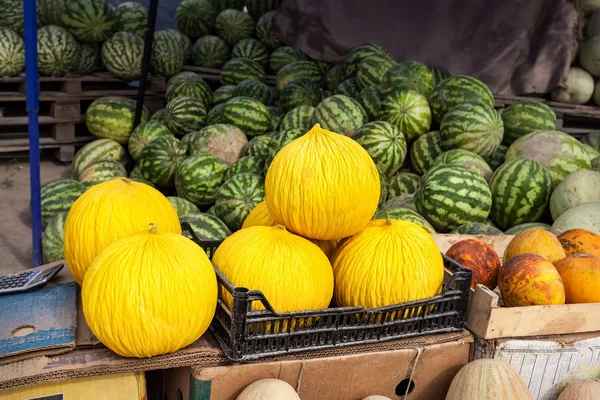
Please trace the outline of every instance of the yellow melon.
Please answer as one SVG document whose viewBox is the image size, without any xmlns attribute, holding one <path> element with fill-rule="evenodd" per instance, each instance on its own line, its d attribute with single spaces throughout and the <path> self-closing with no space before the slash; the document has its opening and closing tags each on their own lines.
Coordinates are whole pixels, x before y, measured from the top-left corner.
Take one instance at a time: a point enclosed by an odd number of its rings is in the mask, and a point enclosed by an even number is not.
<svg viewBox="0 0 600 400">
<path fill-rule="evenodd" d="M 254 207 L 243 222 L 242 229 L 247 228 L 254 226 L 275 226 L 276 224 L 273 218 L 269 212 L 268 208 L 265 201 L 262 201 Z"/>
</svg>

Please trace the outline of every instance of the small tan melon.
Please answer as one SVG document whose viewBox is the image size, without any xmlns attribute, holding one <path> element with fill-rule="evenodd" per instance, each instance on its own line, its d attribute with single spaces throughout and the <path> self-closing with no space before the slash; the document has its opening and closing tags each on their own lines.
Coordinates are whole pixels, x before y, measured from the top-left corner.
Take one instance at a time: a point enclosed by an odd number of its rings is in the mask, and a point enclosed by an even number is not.
<svg viewBox="0 0 600 400">
<path fill-rule="evenodd" d="M 270 379 L 264 379 L 254 382 L 245 388 L 236 400 L 300 400 L 300 398 L 292 386 L 283 380 L 268 378 Z"/>
<path fill-rule="evenodd" d="M 568 384 L 563 390 L 557 400 L 600 400 L 600 382 L 592 380 L 574 380 Z"/>
</svg>

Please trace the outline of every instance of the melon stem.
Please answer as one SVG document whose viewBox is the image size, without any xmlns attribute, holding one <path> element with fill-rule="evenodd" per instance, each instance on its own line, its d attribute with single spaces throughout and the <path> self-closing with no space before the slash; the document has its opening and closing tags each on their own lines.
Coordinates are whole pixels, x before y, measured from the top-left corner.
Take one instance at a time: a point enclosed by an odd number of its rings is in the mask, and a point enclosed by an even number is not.
<svg viewBox="0 0 600 400">
<path fill-rule="evenodd" d="M 149 225 L 150 227 L 149 231 L 152 233 L 156 233 L 156 229 L 157 227 L 155 223 L 151 222 Z"/>
</svg>

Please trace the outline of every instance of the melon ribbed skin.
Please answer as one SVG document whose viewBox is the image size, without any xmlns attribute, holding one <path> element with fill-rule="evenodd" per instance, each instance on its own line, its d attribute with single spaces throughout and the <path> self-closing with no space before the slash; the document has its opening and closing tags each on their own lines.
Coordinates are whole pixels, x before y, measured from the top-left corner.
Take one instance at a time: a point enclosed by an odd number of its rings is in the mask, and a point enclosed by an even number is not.
<svg viewBox="0 0 600 400">
<path fill-rule="evenodd" d="M 483 158 L 476 154 L 467 150 L 461 149 L 455 149 L 444 152 L 436 158 L 431 166 L 434 167 L 440 165 L 461 165 L 477 172 L 489 183 L 493 172 L 487 163 Z"/>
<path fill-rule="evenodd" d="M 132 33 L 142 37 L 144 36 L 146 27 L 147 25 L 148 11 L 143 5 L 135 2 L 126 2 L 120 4 L 114 9 L 115 21 L 115 25 L 114 27 L 115 31 L 123 31 Z"/>
<path fill-rule="evenodd" d="M 271 55 L 269 64 L 270 70 L 276 73 L 280 70 L 287 65 L 300 61 L 308 61 L 308 57 L 298 49 L 290 46 L 283 46 L 274 50 Z"/>
<path fill-rule="evenodd" d="M 434 77 L 430 69 L 424 65 L 413 61 L 405 61 L 390 67 L 381 80 L 381 86 L 384 93 L 388 94 L 396 90 L 404 91 L 409 90 L 416 91 L 428 99 L 431 95 L 433 91 L 435 82 Z"/>
<path fill-rule="evenodd" d="M 514 104 L 504 109 L 501 115 L 504 125 L 504 142 L 509 145 L 519 138 L 531 132 L 538 131 L 554 130 L 556 127 L 556 116 L 551 108 L 547 105 L 541 102 L 523 102 Z"/>
<path fill-rule="evenodd" d="M 494 102 L 493 96 L 489 88 L 482 82 L 472 77 L 457 75 L 459 76 L 453 76 L 441 82 L 434 90 L 429 100 L 434 120 L 440 123 L 448 111 L 457 105 L 466 102 L 479 103 L 493 108 Z"/>
<path fill-rule="evenodd" d="M 73 204 L 87 188 L 79 182 L 72 179 L 55 179 L 41 185 L 40 198 L 41 196 L 41 205 L 42 219 L 45 225 L 50 219 L 61 212 L 68 212 Z"/>
<path fill-rule="evenodd" d="M 0 28 L 0 76 L 13 76 L 19 74 L 24 68 L 25 64 L 24 41 L 16 32 L 8 28 Z"/>
<path fill-rule="evenodd" d="M 203 153 L 189 157 L 182 162 L 176 170 L 175 185 L 178 196 L 182 197 L 198 205 L 207 205 L 212 203 L 228 169 L 228 165 L 220 159 L 208 153 Z"/>
<path fill-rule="evenodd" d="M 428 132 L 431 125 L 431 111 L 426 98 L 418 92 L 409 90 L 407 91 L 396 91 L 384 96 L 382 102 L 379 113 L 379 119 L 390 123 L 396 126 L 405 135 L 408 142 L 412 142 L 419 136 Z"/>
<path fill-rule="evenodd" d="M 105 160 L 110 160 L 117 161 L 125 165 L 127 164 L 127 151 L 118 143 L 110 139 L 98 139 L 87 144 L 80 149 L 76 154 L 71 165 L 74 177 L 78 177 L 81 172 L 88 166 L 96 161 Z"/>
<path fill-rule="evenodd" d="M 302 129 L 308 131 L 313 125 L 313 119 L 315 111 L 315 107 L 309 106 L 299 106 L 294 108 L 286 113 L 281 120 L 279 126 L 279 130 L 293 129 L 295 128 Z"/>
<path fill-rule="evenodd" d="M 61 23 L 73 36 L 79 40 L 86 42 L 101 42 L 109 38 L 113 31 L 117 21 L 112 7 L 103 0 L 70 0 L 66 2 L 66 8 L 62 16 Z"/>
<path fill-rule="evenodd" d="M 223 183 L 217 192 L 215 205 L 217 216 L 233 231 L 240 230 L 245 219 L 255 206 L 264 200 L 265 188 L 262 176 L 249 173 L 244 173 L 235 175 Z"/>
<path fill-rule="evenodd" d="M 255 35 L 258 40 L 265 44 L 270 51 L 272 51 L 284 45 L 284 44 L 274 33 L 271 28 L 271 24 L 272 18 L 275 12 L 271 11 L 262 15 L 257 21 L 255 31 Z"/>
<path fill-rule="evenodd" d="M 252 79 L 265 83 L 265 72 L 261 65 L 251 60 L 240 58 L 235 58 L 228 61 L 223 65 L 220 76 L 221 83 L 224 84 L 236 85 L 246 79 Z"/>
<path fill-rule="evenodd" d="M 42 243 L 43 259 L 45 263 L 49 263 L 62 260 L 64 259 L 64 243 L 63 239 L 64 233 L 64 226 L 68 213 L 66 212 L 60 212 L 49 220 L 48 224 L 44 230 L 42 237 Z"/>
<path fill-rule="evenodd" d="M 313 124 L 320 124 L 324 129 L 348 136 L 353 136 L 356 131 L 365 123 L 365 112 L 357 101 L 349 97 L 341 95 L 336 95 L 323 99 L 315 109 L 313 117 Z"/>
<path fill-rule="evenodd" d="M 183 97 L 177 97 L 166 104 L 165 111 L 165 125 L 177 136 L 182 136 L 190 132 L 196 131 L 203 127 L 206 119 L 206 110 L 201 100 L 191 97 L 181 96 Z"/>
<path fill-rule="evenodd" d="M 128 79 L 138 78 L 141 74 L 142 58 L 143 54 L 144 40 L 136 35 L 126 32 L 117 32 L 109 39 L 103 43 L 101 55 L 103 63 L 109 71 L 119 78 Z"/>
<path fill-rule="evenodd" d="M 407 145 L 403 134 L 393 125 L 389 123 L 381 121 L 375 121 L 366 124 L 357 130 L 354 139 L 370 154 L 378 168 L 380 168 L 383 174 L 388 177 L 392 175 L 399 169 L 403 162 L 407 152 Z"/>
<path fill-rule="evenodd" d="M 263 104 L 256 100 L 248 98 L 238 97 L 230 100 L 224 105 L 223 116 L 226 122 L 238 127 L 248 136 L 255 136 L 263 134 L 267 131 L 270 119 L 270 110 Z"/>
<path fill-rule="evenodd" d="M 436 158 L 444 152 L 441 146 L 441 136 L 439 131 L 433 131 L 418 137 L 412 145 L 410 152 L 410 161 L 412 169 L 418 174 L 421 175 L 425 173 L 431 166 Z"/>
<path fill-rule="evenodd" d="M 144 148 L 140 155 L 140 160 L 141 170 L 143 178 L 160 187 L 172 187 L 174 183 L 176 169 L 186 157 L 187 153 L 187 146 L 172 136 L 166 136 L 155 139 Z"/>
<path fill-rule="evenodd" d="M 260 64 L 263 68 L 267 68 L 269 62 L 269 58 L 270 54 L 267 48 L 264 44 L 257 40 L 252 38 L 247 38 L 241 40 L 234 45 L 232 49 L 231 56 L 233 58 L 243 58 L 251 60 L 256 62 Z"/>
<path fill-rule="evenodd" d="M 216 19 L 219 11 L 207 0 L 183 0 L 176 9 L 175 18 L 177 29 L 192 39 L 198 38 L 208 34 L 214 31 Z"/>
<path fill-rule="evenodd" d="M 201 240 L 223 240 L 231 234 L 230 229 L 225 224 L 225 223 L 215 216 L 210 214 L 198 212 L 190 213 L 181 217 L 179 221 L 189 223 L 196 237 Z M 184 232 L 184 235 L 188 236 L 187 232 Z M 189 235 L 190 239 L 191 235 Z"/>
<path fill-rule="evenodd" d="M 78 65 L 80 54 L 80 46 L 73 36 L 63 28 L 56 26 L 46 26 L 41 28 L 37 31 L 38 51 L 38 67 L 40 75 L 57 76 L 62 76 L 75 71 Z"/>
<path fill-rule="evenodd" d="M 255 27 L 255 21 L 250 15 L 241 11 L 231 9 L 227 9 L 220 12 L 217 16 L 215 22 L 215 30 L 218 36 L 222 38 L 226 42 L 229 47 L 233 47 L 239 41 L 246 38 L 250 38 L 254 35 Z"/>
<path fill-rule="evenodd" d="M 220 69 L 230 58 L 230 50 L 225 42 L 220 38 L 216 36 L 205 36 L 198 39 L 194 44 L 191 51 L 191 61 L 194 66 L 206 68 Z"/>
</svg>

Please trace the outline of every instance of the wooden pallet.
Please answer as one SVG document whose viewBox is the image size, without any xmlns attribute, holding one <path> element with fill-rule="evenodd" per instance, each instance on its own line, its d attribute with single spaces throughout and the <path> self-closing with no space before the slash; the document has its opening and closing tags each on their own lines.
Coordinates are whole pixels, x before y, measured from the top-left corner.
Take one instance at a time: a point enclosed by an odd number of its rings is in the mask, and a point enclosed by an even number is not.
<svg viewBox="0 0 600 400">
<path fill-rule="evenodd" d="M 186 71 L 196 72 L 195 73 L 200 76 L 204 79 L 209 83 L 216 83 L 216 84 L 220 83 L 220 77 L 221 69 L 213 69 L 191 66 L 192 65 L 187 65 L 182 68 Z M 271 75 L 267 75 L 265 83 L 270 86 L 275 86 L 276 82 L 275 76 Z"/>
</svg>

